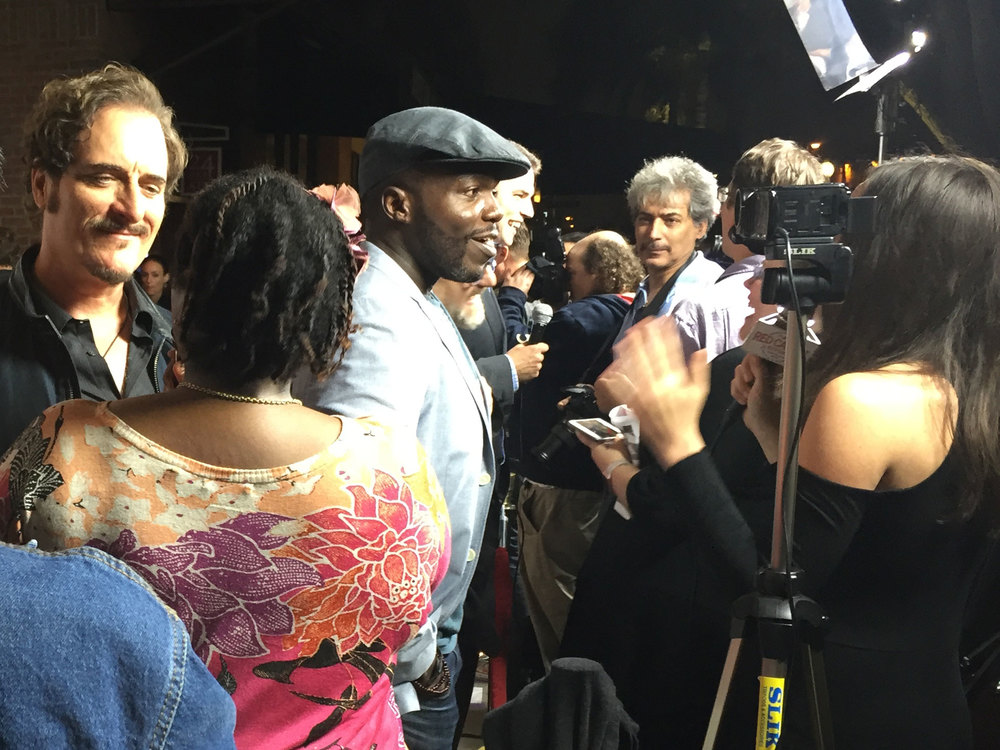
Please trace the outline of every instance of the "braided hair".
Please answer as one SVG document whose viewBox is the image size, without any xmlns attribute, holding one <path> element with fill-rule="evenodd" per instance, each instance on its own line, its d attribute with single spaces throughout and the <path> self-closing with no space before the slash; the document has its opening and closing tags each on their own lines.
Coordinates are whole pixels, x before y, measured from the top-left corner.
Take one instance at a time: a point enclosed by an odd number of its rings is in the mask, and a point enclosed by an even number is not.
<svg viewBox="0 0 1000 750">
<path fill-rule="evenodd" d="M 286 382 L 304 366 L 321 378 L 337 369 L 349 345 L 355 266 L 341 222 L 325 203 L 307 191 L 295 178 L 268 167 L 260 167 L 221 177 L 202 190 L 189 206 L 179 237 L 173 277 L 175 286 L 184 296 L 176 327 L 177 341 L 185 359 L 232 387 L 263 379 Z"/>
</svg>

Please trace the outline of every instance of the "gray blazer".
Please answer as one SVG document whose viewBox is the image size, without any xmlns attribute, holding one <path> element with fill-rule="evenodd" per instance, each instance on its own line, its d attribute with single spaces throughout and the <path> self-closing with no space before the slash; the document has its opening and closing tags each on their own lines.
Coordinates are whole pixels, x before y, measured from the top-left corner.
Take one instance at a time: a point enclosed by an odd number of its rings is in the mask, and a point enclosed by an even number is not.
<svg viewBox="0 0 1000 750">
<path fill-rule="evenodd" d="M 369 265 L 358 278 L 354 294 L 354 322 L 360 326 L 339 369 L 328 380 L 319 382 L 307 374 L 296 379 L 295 394 L 307 404 L 324 411 L 352 417 L 368 416 L 411 430 L 424 447 L 444 493 L 451 520 L 451 556 L 447 573 L 433 594 L 434 609 L 428 626 L 401 649 L 395 675 L 397 701 L 402 712 L 417 708 L 415 692 L 406 683 L 422 674 L 433 660 L 436 628 L 438 644 L 445 653 L 453 649 L 462 618 L 462 604 L 476 565 L 494 480 L 495 462 L 490 436 L 490 397 L 474 363 L 445 309 L 432 293 L 424 295 L 394 260 L 368 241 Z"/>
</svg>

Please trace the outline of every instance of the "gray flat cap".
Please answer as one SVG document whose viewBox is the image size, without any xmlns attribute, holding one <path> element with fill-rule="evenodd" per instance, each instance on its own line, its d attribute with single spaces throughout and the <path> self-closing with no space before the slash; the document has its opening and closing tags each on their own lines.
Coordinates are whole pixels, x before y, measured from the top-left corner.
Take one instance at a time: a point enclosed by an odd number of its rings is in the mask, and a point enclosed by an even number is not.
<svg viewBox="0 0 1000 750">
<path fill-rule="evenodd" d="M 492 176 L 499 180 L 509 179 L 523 175 L 530 169 L 530 162 L 512 143 L 481 123 L 457 111 L 435 107 L 419 107 L 395 113 L 378 121 L 369 129 L 359 164 L 358 188 L 361 195 L 404 170 L 430 164 L 468 164 L 478 173 Z"/>
</svg>

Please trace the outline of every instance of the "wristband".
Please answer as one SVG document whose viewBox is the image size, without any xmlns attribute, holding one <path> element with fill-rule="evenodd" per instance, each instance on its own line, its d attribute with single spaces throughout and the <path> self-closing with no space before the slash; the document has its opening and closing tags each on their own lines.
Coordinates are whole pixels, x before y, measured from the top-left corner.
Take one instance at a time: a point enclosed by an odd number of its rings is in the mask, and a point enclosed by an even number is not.
<svg viewBox="0 0 1000 750">
<path fill-rule="evenodd" d="M 630 459 L 621 458 L 608 465 L 602 472 L 606 479 L 610 480 L 614 471 L 618 468 L 624 465 L 632 465 Z"/>
</svg>

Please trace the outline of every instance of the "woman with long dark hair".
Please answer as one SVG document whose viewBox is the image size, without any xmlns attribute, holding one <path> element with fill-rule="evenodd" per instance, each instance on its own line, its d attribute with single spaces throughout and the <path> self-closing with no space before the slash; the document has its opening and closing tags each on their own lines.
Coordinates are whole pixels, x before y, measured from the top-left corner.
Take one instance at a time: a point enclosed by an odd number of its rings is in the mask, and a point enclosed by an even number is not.
<svg viewBox="0 0 1000 750">
<path fill-rule="evenodd" d="M 1000 311 L 1000 173 L 972 158 L 928 156 L 902 159 L 878 167 L 858 191 L 878 197 L 875 236 L 848 238 L 856 254 L 854 276 L 844 304 L 823 308 L 823 345 L 807 366 L 806 417 L 799 448 L 800 467 L 793 558 L 804 569 L 801 590 L 823 606 L 831 621 L 825 641 L 827 676 L 836 742 L 843 747 L 971 747 L 971 729 L 959 672 L 959 639 L 969 594 L 990 548 L 989 535 L 996 527 L 1000 473 L 1000 340 L 994 332 Z M 717 474 L 698 429 L 698 417 L 708 389 L 708 370 L 703 353 L 686 365 L 669 319 L 638 326 L 620 346 L 616 374 L 630 383 L 629 405 L 639 414 L 642 437 L 659 465 L 639 471 L 623 463 L 617 446 L 593 446 L 592 455 L 637 517 L 688 528 L 746 588 L 768 539 L 754 538 Z M 746 406 L 745 420 L 771 461 L 777 460 L 778 410 L 773 379 L 760 359 L 748 357 L 735 373 L 733 395 Z M 781 746 L 811 746 L 804 685 L 794 667 L 786 691 L 786 721 Z M 746 684 L 741 694 L 755 694 L 757 685 Z"/>
<path fill-rule="evenodd" d="M 236 742 L 239 748 L 400 747 L 404 741 L 390 683 L 396 650 L 427 621 L 432 590 L 448 565 L 448 520 L 440 490 L 416 440 L 369 420 L 329 416 L 304 407 L 290 396 L 290 378 L 302 367 L 321 377 L 334 371 L 350 339 L 355 264 L 340 222 L 330 208 L 290 177 L 265 167 L 220 178 L 197 196 L 189 208 L 179 242 L 174 279 L 175 338 L 186 372 L 180 387 L 162 394 L 101 404 L 73 400 L 52 407 L 23 434 L 0 469 L 0 522 L 46 549 L 94 545 L 129 563 L 183 619 L 197 652 L 237 704 Z"/>
</svg>

